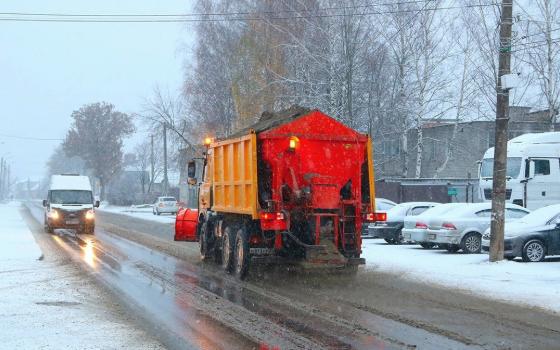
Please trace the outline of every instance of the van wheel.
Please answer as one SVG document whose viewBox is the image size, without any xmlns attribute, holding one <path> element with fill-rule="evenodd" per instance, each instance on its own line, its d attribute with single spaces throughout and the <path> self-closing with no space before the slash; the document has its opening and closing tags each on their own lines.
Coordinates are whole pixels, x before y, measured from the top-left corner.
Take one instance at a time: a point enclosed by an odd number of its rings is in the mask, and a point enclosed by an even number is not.
<svg viewBox="0 0 560 350">
<path fill-rule="evenodd" d="M 227 273 L 231 273 L 233 270 L 233 260 L 235 241 L 235 237 L 233 233 L 234 231 L 231 226 L 226 226 L 222 238 L 222 246 L 221 263 L 222 267 Z"/>
<path fill-rule="evenodd" d="M 528 241 L 524 246 L 522 253 L 522 258 L 524 262 L 540 262 L 544 261 L 546 254 L 546 248 L 542 241 L 536 239 Z"/>
<path fill-rule="evenodd" d="M 463 239 L 461 243 L 461 248 L 465 254 L 479 254 L 481 251 L 481 238 L 480 234 L 474 232 L 466 235 Z"/>
<path fill-rule="evenodd" d="M 250 260 L 250 253 L 249 240 L 248 235 L 245 229 L 242 228 L 237 231 L 235 243 L 235 257 L 234 261 L 235 273 L 236 277 L 243 281 L 246 277 L 248 272 Z"/>
</svg>

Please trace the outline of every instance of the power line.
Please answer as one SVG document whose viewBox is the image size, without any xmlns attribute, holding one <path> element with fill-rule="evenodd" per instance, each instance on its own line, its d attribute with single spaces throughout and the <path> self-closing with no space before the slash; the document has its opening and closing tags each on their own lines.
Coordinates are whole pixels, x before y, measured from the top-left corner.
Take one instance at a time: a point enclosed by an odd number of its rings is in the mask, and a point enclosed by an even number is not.
<svg viewBox="0 0 560 350">
<path fill-rule="evenodd" d="M 286 13 L 298 13 L 318 11 L 343 10 L 348 9 L 366 8 L 384 6 L 406 5 L 430 2 L 436 1 L 434 0 L 411 0 L 413 1 L 408 1 L 384 3 L 360 5 L 329 7 L 297 10 L 293 9 L 287 10 L 248 12 L 224 12 L 175 14 L 171 13 L 149 14 L 103 14 L 95 13 L 91 14 L 75 13 L 55 13 L 33 12 L 0 12 L 0 15 L 11 15 L 34 16 L 50 16 L 73 17 L 185 17 L 208 16 L 222 16 L 245 15 L 273 14 Z"/>
<path fill-rule="evenodd" d="M 25 13 L 0 13 L 0 16 L 10 16 L 8 17 L 0 17 L 0 21 L 23 22 L 46 22 L 69 23 L 178 23 L 201 22 L 221 22 L 244 21 L 285 20 L 290 20 L 312 18 L 353 17 L 357 17 L 375 15 L 422 12 L 430 12 L 435 11 L 496 6 L 500 4 L 494 3 L 479 4 L 456 6 L 450 6 L 429 8 L 425 6 L 422 10 L 412 9 L 362 12 L 356 13 L 319 14 L 276 17 L 254 17 L 265 12 L 257 13 L 247 13 L 250 17 L 243 16 L 230 18 L 226 16 L 236 16 L 236 13 L 232 13 L 214 14 L 210 13 L 204 14 L 176 14 L 178 15 L 166 14 L 164 19 L 162 15 L 138 15 L 134 14 L 130 15 L 111 15 L 95 14 L 91 15 L 83 14 L 50 14 L 44 13 L 38 18 L 39 14 Z M 184 18 L 197 16 L 208 17 L 221 16 L 225 18 Z M 425 0 L 426 5 L 435 0 Z"/>
<path fill-rule="evenodd" d="M 51 138 L 43 138 L 31 137 L 15 135 L 1 134 L 0 133 L 0 137 L 10 138 L 26 140 L 43 141 L 63 141 L 63 139 Z"/>
</svg>

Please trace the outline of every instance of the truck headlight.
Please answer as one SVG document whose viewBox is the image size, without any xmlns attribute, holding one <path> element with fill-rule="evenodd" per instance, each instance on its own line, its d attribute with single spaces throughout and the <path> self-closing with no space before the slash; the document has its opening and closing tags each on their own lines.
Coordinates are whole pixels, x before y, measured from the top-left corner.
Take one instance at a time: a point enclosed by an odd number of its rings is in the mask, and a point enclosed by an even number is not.
<svg viewBox="0 0 560 350">
<path fill-rule="evenodd" d="M 57 210 L 53 209 L 49 211 L 48 215 L 51 219 L 56 220 L 59 218 L 59 214 Z"/>
<path fill-rule="evenodd" d="M 86 213 L 85 217 L 87 220 L 91 220 L 94 219 L 94 211 L 92 210 L 88 210 Z"/>
</svg>

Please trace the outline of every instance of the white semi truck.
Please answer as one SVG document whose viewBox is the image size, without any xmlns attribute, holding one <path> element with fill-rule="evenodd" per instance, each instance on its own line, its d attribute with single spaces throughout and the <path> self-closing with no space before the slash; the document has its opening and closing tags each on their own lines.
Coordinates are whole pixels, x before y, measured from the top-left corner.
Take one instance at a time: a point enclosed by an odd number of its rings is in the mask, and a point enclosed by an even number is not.
<svg viewBox="0 0 560 350">
<path fill-rule="evenodd" d="M 523 206 L 532 210 L 553 204 L 560 204 L 560 132 L 548 132 L 524 134 L 508 141 L 507 158 L 507 168 L 506 201 Z M 492 200 L 492 185 L 494 148 L 490 148 L 485 153 L 481 162 L 479 173 L 479 183 L 480 197 L 487 202 Z"/>
</svg>

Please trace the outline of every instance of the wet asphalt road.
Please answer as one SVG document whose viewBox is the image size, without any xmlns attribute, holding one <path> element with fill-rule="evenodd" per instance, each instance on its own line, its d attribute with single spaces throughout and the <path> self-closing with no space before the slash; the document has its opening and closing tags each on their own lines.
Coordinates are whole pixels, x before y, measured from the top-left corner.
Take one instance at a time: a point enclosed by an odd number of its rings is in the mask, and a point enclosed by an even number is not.
<svg viewBox="0 0 560 350">
<path fill-rule="evenodd" d="M 380 349 L 405 348 L 438 349 L 480 348 L 497 349 L 555 349 L 560 343 L 560 320 L 556 315 L 506 304 L 491 302 L 455 292 L 433 288 L 400 280 L 394 276 L 379 274 L 374 271 L 360 271 L 356 277 L 264 269 L 258 269 L 247 282 L 240 282 L 222 272 L 216 265 L 198 262 L 195 244 L 168 242 L 173 247 L 185 247 L 182 259 L 166 254 L 162 241 L 172 239 L 173 226 L 110 213 L 98 212 L 98 227 L 95 236 L 77 235 L 70 231 L 57 231 L 56 235 L 44 235 L 55 241 L 58 246 L 127 301 L 146 325 L 162 338 L 162 342 L 172 348 L 215 349 L 243 349 L 258 348 L 262 345 L 276 346 L 280 349 Z M 117 227 L 130 231 L 134 240 L 143 241 L 143 246 L 107 231 Z M 146 241 L 151 236 L 158 237 L 157 249 Z M 41 208 L 30 207 L 35 217 L 42 217 Z"/>
</svg>

